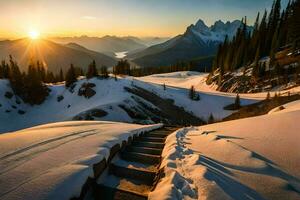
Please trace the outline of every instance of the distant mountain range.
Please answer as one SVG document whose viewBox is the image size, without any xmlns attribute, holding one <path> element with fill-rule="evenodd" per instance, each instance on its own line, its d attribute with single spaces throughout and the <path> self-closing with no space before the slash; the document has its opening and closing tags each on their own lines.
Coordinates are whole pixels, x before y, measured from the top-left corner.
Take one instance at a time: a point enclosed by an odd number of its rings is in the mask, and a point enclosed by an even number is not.
<svg viewBox="0 0 300 200">
<path fill-rule="evenodd" d="M 79 37 L 61 37 L 51 38 L 52 41 L 63 44 L 71 43 L 75 43 L 83 46 L 89 49 L 106 54 L 106 55 L 113 56 L 115 52 L 127 52 L 141 50 L 147 48 L 148 46 L 156 44 L 161 43 L 169 39 L 169 38 L 150 37 L 142 38 L 135 37 L 131 36 L 123 37 L 112 36 L 96 37 L 81 36 Z"/>
<path fill-rule="evenodd" d="M 219 21 L 215 22 L 213 26 L 208 27 L 201 19 L 194 25 L 190 25 L 187 29 L 184 34 L 175 37 L 163 43 L 152 46 L 140 51 L 128 54 L 128 58 L 138 65 L 144 67 L 150 67 L 171 65 L 177 62 L 182 61 L 188 61 L 194 59 L 198 59 L 202 57 L 206 59 L 205 62 L 208 63 L 206 58 L 210 57 L 210 62 L 212 61 L 213 57 L 216 53 L 219 44 L 223 42 L 227 34 L 230 39 L 236 34 L 238 29 L 242 24 L 242 22 L 238 20 L 231 22 L 225 22 Z M 251 31 L 252 27 L 248 27 L 249 31 Z"/>
<path fill-rule="evenodd" d="M 50 71 L 57 72 L 61 67 L 65 70 L 73 63 L 74 65 L 85 69 L 92 60 L 95 60 L 98 66 L 105 65 L 110 68 L 115 65 L 117 61 L 115 57 L 115 52 L 128 52 L 127 57 L 131 63 L 144 67 L 168 66 L 182 61 L 192 61 L 204 66 L 210 66 L 219 44 L 224 41 L 227 34 L 231 40 L 235 34 L 238 28 L 243 24 L 238 20 L 231 22 L 226 22 L 218 21 L 209 27 L 200 19 L 195 25 L 190 25 L 184 33 L 173 38 L 163 38 L 155 37 L 141 38 L 129 36 L 125 37 L 107 36 L 101 37 L 90 37 L 86 36 L 76 37 L 58 37 L 47 40 L 40 39 L 36 41 L 28 39 L 10 40 L 0 41 L 0 59 L 8 59 L 10 54 L 16 59 L 22 69 L 27 69 L 30 59 L 38 60 L 44 63 Z M 249 27 L 250 32 L 253 27 Z"/>
<path fill-rule="evenodd" d="M 64 45 L 60 44 L 47 40 L 40 40 L 21 39 L 17 40 L 10 40 L 0 41 L 0 60 L 7 60 L 10 54 L 17 61 L 19 65 L 22 70 L 26 70 L 31 59 L 32 60 L 38 60 L 42 62 L 50 71 L 54 72 L 58 72 L 62 68 L 65 72 L 67 68 L 68 69 L 71 63 L 75 66 L 80 67 L 86 69 L 89 63 L 95 60 L 98 66 L 105 65 L 108 67 L 111 67 L 115 65 L 117 61 L 113 58 L 108 56 L 85 48 L 77 44 L 71 43 Z"/>
</svg>

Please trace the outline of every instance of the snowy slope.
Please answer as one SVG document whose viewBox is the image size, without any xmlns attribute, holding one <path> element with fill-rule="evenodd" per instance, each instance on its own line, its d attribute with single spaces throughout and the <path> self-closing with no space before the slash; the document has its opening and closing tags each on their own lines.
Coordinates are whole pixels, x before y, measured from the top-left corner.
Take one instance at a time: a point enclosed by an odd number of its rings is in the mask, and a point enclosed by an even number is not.
<svg viewBox="0 0 300 200">
<path fill-rule="evenodd" d="M 300 110 L 300 100 L 297 101 L 291 102 L 283 105 L 279 107 L 275 108 L 268 112 L 270 113 L 267 114 L 275 114 L 294 111 Z"/>
<path fill-rule="evenodd" d="M 67 200 L 73 197 L 79 197 L 81 189 L 88 177 L 93 177 L 93 165 L 101 161 L 109 156 L 110 148 L 117 144 L 122 144 L 122 141 L 127 141 L 128 137 L 146 130 L 151 130 L 159 127 L 162 125 L 148 125 L 146 126 L 122 123 L 104 122 L 99 121 L 95 122 L 88 121 L 82 122 L 64 122 L 40 126 L 16 132 L 0 134 L 0 199 L 6 200 L 11 199 L 29 200 L 34 199 L 54 199 Z"/>
<path fill-rule="evenodd" d="M 212 85 L 207 85 L 206 82 L 208 73 L 204 73 L 185 71 L 180 71 L 182 72 L 177 72 L 161 74 L 158 74 L 142 77 L 138 79 L 151 83 L 160 84 L 164 84 L 175 87 L 189 89 L 193 85 L 197 91 L 208 94 L 221 96 L 234 97 L 236 96 L 236 93 L 222 92 L 216 90 L 218 86 Z M 259 93 L 254 93 L 238 94 L 242 97 L 246 99 L 261 100 L 265 99 L 267 95 L 267 92 L 261 92 Z M 282 94 L 289 94 L 287 93 L 293 94 L 300 93 L 300 87 L 295 87 L 288 90 L 282 91 Z M 277 92 L 281 90 L 274 90 L 269 93 L 273 96 Z"/>
<path fill-rule="evenodd" d="M 295 123 L 300 117 L 300 106 L 299 101 L 290 106 L 292 109 L 273 114 L 198 127 L 185 128 L 169 136 L 163 154 L 164 159 L 161 167 L 165 167 L 166 177 L 162 179 L 158 185 L 156 190 L 150 195 L 150 199 L 246 199 L 300 199 L 300 148 L 299 144 L 300 138 L 300 123 Z"/>
<path fill-rule="evenodd" d="M 186 111 L 191 112 L 196 116 L 207 119 L 211 113 L 218 119 L 228 116 L 233 111 L 224 111 L 223 107 L 234 102 L 235 96 L 224 96 L 212 94 L 200 93 L 201 101 L 193 101 L 188 98 L 189 90 L 184 87 L 168 87 L 164 91 L 162 85 L 148 82 L 148 80 L 138 79 L 130 77 L 118 78 L 118 82 L 113 79 L 91 79 L 88 83 L 96 83 L 95 89 L 96 95 L 88 99 L 77 94 L 80 87 L 87 80 L 83 79 L 78 82 L 73 93 L 65 89 L 64 85 L 49 85 L 51 91 L 45 102 L 40 105 L 32 106 L 23 103 L 16 104 L 15 96 L 8 100 L 4 95 L 7 91 L 11 91 L 7 80 L 0 80 L 0 102 L 2 105 L 0 108 L 0 132 L 7 132 L 42 124 L 63 121 L 71 120 L 76 116 L 92 109 L 98 108 L 108 113 L 107 115 L 98 119 L 99 120 L 127 122 L 133 122 L 133 119 L 129 117 L 127 113 L 117 105 L 123 104 L 135 106 L 136 102 L 132 98 L 132 94 L 125 91 L 123 87 L 133 87 L 138 86 L 154 93 L 166 99 L 173 99 L 176 105 L 184 108 Z M 242 99 L 242 104 L 254 103 L 254 100 Z M 60 96 L 64 96 L 63 100 L 59 102 L 56 99 Z M 25 112 L 25 114 L 18 114 L 20 110 Z M 184 80 L 182 85 L 186 84 Z M 150 105 L 152 103 L 146 102 Z"/>
</svg>

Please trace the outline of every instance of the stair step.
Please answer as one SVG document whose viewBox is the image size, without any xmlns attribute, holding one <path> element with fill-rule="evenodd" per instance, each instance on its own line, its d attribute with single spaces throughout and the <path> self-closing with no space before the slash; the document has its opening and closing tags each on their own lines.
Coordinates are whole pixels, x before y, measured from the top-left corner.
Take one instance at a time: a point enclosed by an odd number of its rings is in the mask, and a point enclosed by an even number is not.
<svg viewBox="0 0 300 200">
<path fill-rule="evenodd" d="M 109 167 L 109 172 L 115 175 L 115 176 L 127 178 L 141 181 L 142 182 L 147 185 L 149 185 L 151 186 L 154 181 L 156 174 L 156 172 L 142 169 L 139 169 L 132 166 L 125 167 L 117 165 L 112 163 Z"/>
<path fill-rule="evenodd" d="M 155 155 L 161 155 L 162 151 L 162 149 L 152 148 L 144 147 L 128 146 L 126 149 L 126 151 L 141 153 Z"/>
<path fill-rule="evenodd" d="M 162 134 L 150 132 L 151 133 L 146 133 L 145 136 L 147 137 L 151 137 L 158 138 L 167 139 L 165 138 L 169 135 L 163 134 Z"/>
<path fill-rule="evenodd" d="M 111 174 L 107 175 L 106 175 L 105 179 L 103 179 L 99 182 L 98 183 L 95 189 L 95 195 L 96 199 L 103 199 L 107 200 L 114 199 L 120 199 L 124 200 L 129 199 L 129 200 L 142 199 L 147 199 L 147 194 L 151 191 L 152 187 L 151 185 L 147 185 L 140 181 L 127 178 L 123 178 Z"/>
<path fill-rule="evenodd" d="M 163 128 L 156 130 L 134 137 L 132 142 L 120 151 L 111 161 L 108 168 L 98 179 L 93 185 L 94 199 L 99 200 L 105 199 L 106 200 L 147 200 L 149 192 L 151 192 L 155 184 L 157 178 L 158 168 L 161 161 L 161 154 L 165 144 L 165 140 L 168 135 L 177 130 L 177 127 L 163 127 Z"/>
<path fill-rule="evenodd" d="M 155 142 L 164 143 L 165 141 L 165 139 L 164 138 L 152 137 L 147 136 L 144 136 L 137 138 L 136 141 L 142 141 L 151 142 Z"/>
<path fill-rule="evenodd" d="M 155 155 L 145 154 L 133 152 L 126 152 L 126 151 L 122 153 L 121 156 L 122 159 L 131 161 L 143 163 L 150 164 L 158 164 L 160 162 L 161 158 L 160 156 Z"/>
<path fill-rule="evenodd" d="M 146 200 L 148 199 L 146 195 L 137 194 L 130 191 L 126 191 L 114 188 L 109 187 L 102 185 L 98 185 L 96 191 L 95 189 L 94 199 L 97 200 Z"/>
<path fill-rule="evenodd" d="M 163 130 L 170 131 L 175 131 L 181 128 L 179 127 L 162 127 L 164 128 L 159 130 Z"/>
<path fill-rule="evenodd" d="M 164 143 L 152 142 L 146 142 L 138 141 L 134 141 L 132 144 L 133 146 L 140 147 L 156 148 L 164 149 L 163 148 L 165 144 Z"/>
<path fill-rule="evenodd" d="M 156 171 L 158 170 L 158 166 L 157 164 L 153 164 L 143 163 L 131 161 L 121 159 L 120 155 L 117 156 L 119 157 L 112 162 L 112 163 L 119 166 L 126 167 L 133 167 L 137 169 L 142 169 L 150 171 Z"/>
<path fill-rule="evenodd" d="M 156 130 L 148 133 L 156 133 L 168 135 L 171 133 L 172 133 L 172 131 L 166 130 Z"/>
</svg>

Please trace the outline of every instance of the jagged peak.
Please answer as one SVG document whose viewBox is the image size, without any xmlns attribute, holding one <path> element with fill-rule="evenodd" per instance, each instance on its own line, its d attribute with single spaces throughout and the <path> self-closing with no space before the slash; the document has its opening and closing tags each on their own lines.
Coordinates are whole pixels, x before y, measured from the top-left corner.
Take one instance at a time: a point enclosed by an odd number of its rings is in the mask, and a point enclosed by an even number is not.
<svg viewBox="0 0 300 200">
<path fill-rule="evenodd" d="M 208 29 L 208 27 L 202 19 L 199 19 L 195 25 L 196 28 L 199 29 Z"/>
</svg>

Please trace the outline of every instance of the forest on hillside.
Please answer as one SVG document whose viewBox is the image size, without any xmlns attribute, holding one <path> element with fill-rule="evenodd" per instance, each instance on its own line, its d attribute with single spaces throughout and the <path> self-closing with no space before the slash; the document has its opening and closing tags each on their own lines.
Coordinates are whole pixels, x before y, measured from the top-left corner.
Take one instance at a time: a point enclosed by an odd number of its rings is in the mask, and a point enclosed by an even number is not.
<svg viewBox="0 0 300 200">
<path fill-rule="evenodd" d="M 266 79 L 288 75 L 295 74 L 297 79 L 299 79 L 298 74 L 300 73 L 299 68 L 300 56 L 300 0 L 290 1 L 285 9 L 281 9 L 281 0 L 274 0 L 270 14 L 265 9 L 265 11 L 261 19 L 261 13 L 258 12 L 253 32 L 247 31 L 247 18 L 243 18 L 243 26 L 239 28 L 235 37 L 230 41 L 227 36 L 225 40 L 220 46 L 213 65 L 213 70 L 219 70 L 219 86 L 224 78 L 224 74 L 228 72 L 232 72 L 242 67 L 251 65 L 253 69 L 252 74 L 252 81 L 257 82 L 261 79 Z M 266 56 L 269 60 L 269 63 L 259 61 Z M 294 65 L 286 68 L 286 65 L 297 63 Z"/>
</svg>

